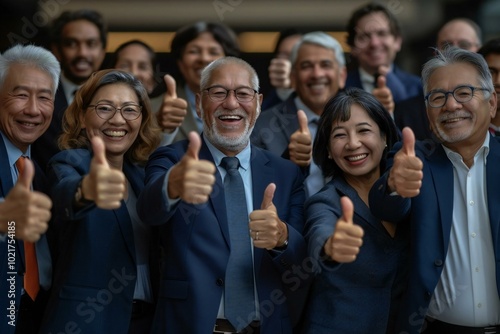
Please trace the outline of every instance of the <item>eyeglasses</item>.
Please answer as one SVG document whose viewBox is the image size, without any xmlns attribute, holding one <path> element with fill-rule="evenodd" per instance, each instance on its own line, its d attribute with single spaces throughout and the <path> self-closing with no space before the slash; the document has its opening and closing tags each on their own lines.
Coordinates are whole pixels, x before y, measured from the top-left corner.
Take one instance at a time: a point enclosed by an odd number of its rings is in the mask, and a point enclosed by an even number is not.
<svg viewBox="0 0 500 334">
<path fill-rule="evenodd" d="M 486 88 L 469 86 L 464 85 L 456 87 L 453 91 L 445 91 L 441 90 L 431 91 L 425 96 L 425 99 L 431 107 L 439 108 L 445 105 L 447 101 L 448 95 L 451 94 L 458 103 L 465 103 L 469 101 L 473 98 L 475 90 L 479 90 L 490 91 Z"/>
<path fill-rule="evenodd" d="M 229 92 L 234 91 L 236 99 L 240 102 L 248 102 L 252 101 L 257 93 L 257 91 L 251 88 L 246 87 L 242 87 L 235 89 L 227 89 L 223 87 L 219 86 L 211 86 L 203 91 L 207 91 L 208 95 L 212 101 L 217 102 L 223 102 L 228 96 Z"/>
<path fill-rule="evenodd" d="M 117 108 L 112 105 L 108 104 L 98 104 L 94 105 L 89 105 L 88 108 L 94 108 L 95 112 L 99 118 L 106 120 L 112 119 L 118 110 L 124 119 L 128 121 L 133 121 L 140 117 L 142 112 L 142 106 L 134 104 L 130 104 L 124 105 L 120 108 Z"/>
</svg>

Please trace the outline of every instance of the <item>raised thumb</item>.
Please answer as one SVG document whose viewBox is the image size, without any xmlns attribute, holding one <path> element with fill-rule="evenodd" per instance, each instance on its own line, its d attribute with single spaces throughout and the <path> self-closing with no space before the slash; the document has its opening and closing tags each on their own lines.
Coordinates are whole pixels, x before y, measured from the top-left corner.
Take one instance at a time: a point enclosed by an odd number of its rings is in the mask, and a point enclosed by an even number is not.
<svg viewBox="0 0 500 334">
<path fill-rule="evenodd" d="M 194 159 L 198 160 L 198 157 L 201 146 L 201 139 L 198 133 L 194 131 L 191 131 L 188 135 L 189 141 L 189 145 L 187 150 L 186 155 Z"/>
<path fill-rule="evenodd" d="M 101 164 L 99 165 L 109 166 L 107 161 L 106 158 L 106 154 L 105 145 L 102 139 L 98 136 L 95 136 L 91 138 L 92 149 L 93 153 L 93 159 L 94 163 Z"/>
<path fill-rule="evenodd" d="M 415 148 L 414 150 L 415 144 L 415 137 L 413 132 L 410 127 L 405 127 L 402 131 L 403 146 L 402 147 L 403 152 L 407 154 L 409 156 L 415 156 Z"/>
<path fill-rule="evenodd" d="M 353 224 L 354 206 L 352 202 L 349 197 L 345 196 L 344 196 L 340 199 L 341 203 L 342 212 L 343 220 L 349 224 Z"/>
<path fill-rule="evenodd" d="M 298 110 L 297 112 L 297 116 L 299 125 L 299 129 L 301 133 L 308 133 L 310 132 L 308 126 L 308 120 L 306 115 L 304 111 L 302 110 Z"/>
<path fill-rule="evenodd" d="M 176 99 L 177 98 L 176 89 L 176 82 L 174 78 L 171 75 L 167 74 L 164 77 L 164 81 L 166 85 L 166 96 Z"/>
<path fill-rule="evenodd" d="M 276 185 L 274 183 L 270 183 L 266 188 L 264 192 L 263 200 L 261 205 L 261 209 L 264 209 L 262 210 L 269 208 L 269 207 L 274 204 L 272 203 L 274 195 L 276 189 Z"/>
</svg>

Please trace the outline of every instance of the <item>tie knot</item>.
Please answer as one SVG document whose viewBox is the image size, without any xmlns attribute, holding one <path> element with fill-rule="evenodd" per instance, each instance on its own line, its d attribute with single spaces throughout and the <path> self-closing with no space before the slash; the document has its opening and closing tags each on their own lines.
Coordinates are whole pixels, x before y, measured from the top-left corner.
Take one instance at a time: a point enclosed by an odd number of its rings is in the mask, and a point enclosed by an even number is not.
<svg viewBox="0 0 500 334">
<path fill-rule="evenodd" d="M 230 171 L 238 170 L 239 166 L 240 166 L 239 159 L 235 157 L 224 157 L 221 162 L 221 166 L 228 171 L 232 170 Z"/>
</svg>

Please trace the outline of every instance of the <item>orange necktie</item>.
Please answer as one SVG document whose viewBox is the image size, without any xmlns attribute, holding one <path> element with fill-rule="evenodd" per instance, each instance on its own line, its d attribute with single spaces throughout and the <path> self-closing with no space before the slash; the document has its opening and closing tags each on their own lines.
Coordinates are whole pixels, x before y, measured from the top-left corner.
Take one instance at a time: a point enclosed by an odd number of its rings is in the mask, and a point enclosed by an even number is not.
<svg viewBox="0 0 500 334">
<path fill-rule="evenodd" d="M 24 288 L 32 300 L 35 300 L 40 288 L 39 283 L 39 276 L 36 253 L 35 244 L 24 240 L 25 262 L 26 270 L 24 278 Z M 21 175 L 24 171 L 25 161 L 26 157 L 22 156 L 16 161 L 16 166 L 18 170 L 18 174 Z"/>
</svg>

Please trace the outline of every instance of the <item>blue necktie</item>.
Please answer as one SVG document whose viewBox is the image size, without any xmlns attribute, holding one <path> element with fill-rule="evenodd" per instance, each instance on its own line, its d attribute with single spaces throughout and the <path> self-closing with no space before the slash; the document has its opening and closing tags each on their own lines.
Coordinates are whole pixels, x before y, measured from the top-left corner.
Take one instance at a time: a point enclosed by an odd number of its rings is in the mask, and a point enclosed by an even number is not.
<svg viewBox="0 0 500 334">
<path fill-rule="evenodd" d="M 226 271 L 225 296 L 225 316 L 239 332 L 248 325 L 251 321 L 255 319 L 255 308 L 253 266 L 251 250 L 251 244 L 248 223 L 248 213 L 243 182 L 240 174 L 238 170 L 239 164 L 238 158 L 234 157 L 226 157 L 221 160 L 221 165 L 227 172 L 224 182 L 224 186 L 231 251 Z"/>
</svg>

